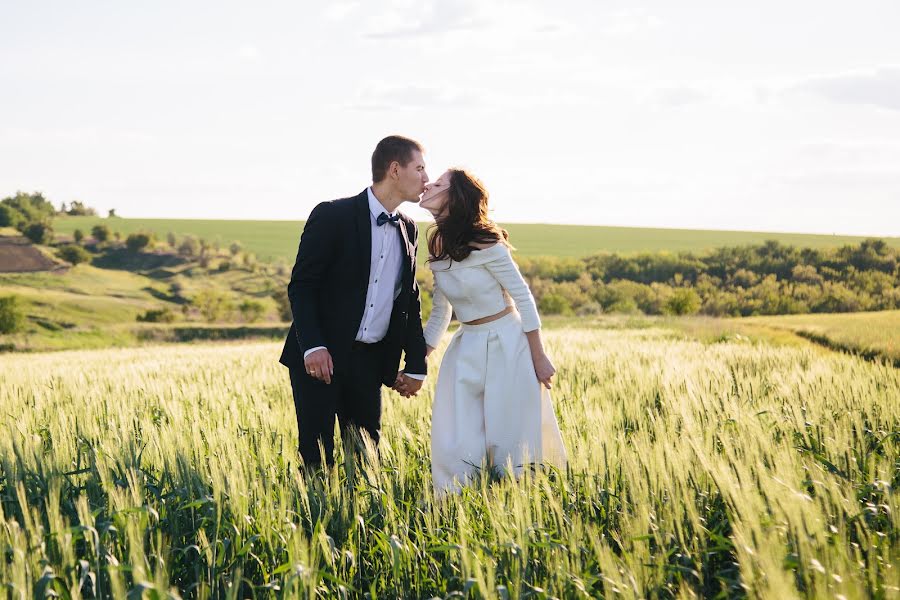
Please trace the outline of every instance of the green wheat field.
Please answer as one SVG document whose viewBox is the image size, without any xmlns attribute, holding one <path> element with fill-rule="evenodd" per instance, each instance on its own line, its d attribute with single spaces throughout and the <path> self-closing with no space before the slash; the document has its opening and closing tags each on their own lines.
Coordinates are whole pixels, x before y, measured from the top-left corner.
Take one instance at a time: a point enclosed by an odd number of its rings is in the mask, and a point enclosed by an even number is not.
<svg viewBox="0 0 900 600">
<path fill-rule="evenodd" d="M 637 329 L 563 328 L 546 331 L 548 351 L 560 371 L 552 392 L 571 461 L 566 472 L 538 472 L 515 481 L 489 473 L 459 496 L 436 500 L 431 490 L 428 437 L 433 376 L 417 399 L 386 394 L 381 450 L 358 463 L 343 455 L 326 477 L 304 479 L 297 468 L 295 416 L 288 383 L 275 343 L 164 346 L 3 356 L 0 365 L 0 577 L 8 598 L 315 598 L 689 598 L 698 597 L 799 598 L 895 598 L 900 589 L 900 371 L 886 364 L 806 346 L 778 346 L 735 338 L 707 344 L 660 326 Z"/>
</svg>

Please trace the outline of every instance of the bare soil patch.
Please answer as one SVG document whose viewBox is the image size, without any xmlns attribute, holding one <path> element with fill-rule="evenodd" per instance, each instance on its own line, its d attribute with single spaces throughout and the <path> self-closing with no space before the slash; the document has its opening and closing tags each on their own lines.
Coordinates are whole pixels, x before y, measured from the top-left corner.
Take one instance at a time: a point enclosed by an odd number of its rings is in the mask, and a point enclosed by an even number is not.
<svg viewBox="0 0 900 600">
<path fill-rule="evenodd" d="M 32 272 L 43 271 L 64 271 L 66 267 L 52 260 L 31 244 L 27 238 L 19 237 L 0 237 L 0 273 Z"/>
</svg>

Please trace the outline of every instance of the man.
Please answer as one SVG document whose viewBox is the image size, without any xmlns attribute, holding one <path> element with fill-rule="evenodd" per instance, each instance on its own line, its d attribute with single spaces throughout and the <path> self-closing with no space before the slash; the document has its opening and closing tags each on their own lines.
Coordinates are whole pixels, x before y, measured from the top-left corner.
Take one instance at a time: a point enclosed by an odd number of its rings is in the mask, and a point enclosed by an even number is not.
<svg viewBox="0 0 900 600">
<path fill-rule="evenodd" d="M 364 430 L 377 445 L 380 429 L 382 384 L 402 389 L 407 397 L 417 393 L 426 374 L 425 343 L 422 330 L 419 292 L 415 277 L 416 267 L 417 229 L 415 222 L 396 210 L 404 202 L 417 202 L 428 181 L 420 143 L 400 136 L 389 136 L 379 142 L 372 156 L 372 185 L 357 196 L 318 204 L 310 214 L 303 231 L 288 290 L 293 320 L 280 360 L 289 370 L 299 430 L 299 451 L 307 468 L 333 463 L 333 426 L 337 416 L 343 434 Z M 405 352 L 405 369 L 398 374 L 401 352 Z M 325 456 L 320 455 L 319 442 L 324 446 Z"/>
</svg>

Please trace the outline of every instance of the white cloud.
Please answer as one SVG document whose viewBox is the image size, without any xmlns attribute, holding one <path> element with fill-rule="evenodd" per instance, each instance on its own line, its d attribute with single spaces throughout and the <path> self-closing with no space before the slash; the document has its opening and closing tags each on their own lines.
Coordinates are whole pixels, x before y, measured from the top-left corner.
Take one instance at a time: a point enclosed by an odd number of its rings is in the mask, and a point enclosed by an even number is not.
<svg viewBox="0 0 900 600">
<path fill-rule="evenodd" d="M 410 85 L 406 86 L 390 86 L 378 84 L 369 84 L 362 87 L 358 93 L 356 100 L 348 104 L 349 108 L 360 110 L 415 110 L 431 108 L 452 109 L 471 109 L 487 105 L 485 96 L 476 91 L 460 89 Z"/>
<path fill-rule="evenodd" d="M 600 32 L 612 36 L 629 36 L 641 32 L 658 29 L 663 25 L 663 21 L 658 17 L 641 8 L 630 8 L 612 12 L 602 17 L 601 22 Z"/>
<path fill-rule="evenodd" d="M 873 186 L 877 188 L 900 186 L 900 170 L 896 169 L 872 168 L 861 167 L 857 168 L 842 168 L 815 170 L 800 170 L 779 174 L 772 178 L 777 182 L 792 185 L 831 188 L 838 187 L 856 189 L 869 186 Z"/>
<path fill-rule="evenodd" d="M 430 0 L 412 7 L 403 2 L 395 3 L 393 9 L 377 15 L 370 19 L 366 37 L 377 39 L 406 38 L 426 35 L 478 29 L 486 27 L 490 24 L 490 19 L 486 18 L 481 4 L 472 0 Z"/>
<path fill-rule="evenodd" d="M 868 140 L 845 140 L 823 139 L 802 143 L 797 150 L 800 157 L 816 161 L 827 161 L 831 163 L 846 164 L 900 164 L 900 142 Z"/>
<path fill-rule="evenodd" d="M 666 108 L 678 108 L 690 105 L 701 103 L 709 99 L 709 94 L 696 87 L 683 85 L 681 86 L 662 87 L 654 90 L 649 94 L 649 99 L 651 103 Z"/>
<path fill-rule="evenodd" d="M 238 57 L 242 59 L 251 61 L 259 59 L 261 55 L 259 48 L 252 44 L 242 44 L 238 49 L 237 53 Z"/>
<path fill-rule="evenodd" d="M 887 110 L 900 111 L 900 66 L 885 66 L 877 68 L 809 78 L 795 85 L 794 89 L 803 92 L 815 94 L 837 103 L 873 106 Z"/>
<path fill-rule="evenodd" d="M 364 36 L 373 39 L 401 39 L 461 32 L 485 32 L 488 36 L 555 35 L 563 34 L 570 29 L 570 24 L 544 9 L 546 5 L 518 0 L 483 2 L 475 0 L 422 0 L 411 5 L 404 0 L 395 0 L 392 9 L 378 13 L 370 18 Z"/>
<path fill-rule="evenodd" d="M 332 21 L 341 21 L 357 11 L 361 5 L 361 3 L 357 1 L 353 1 L 349 2 L 336 2 L 328 4 L 322 13 L 323 17 L 327 20 Z"/>
</svg>

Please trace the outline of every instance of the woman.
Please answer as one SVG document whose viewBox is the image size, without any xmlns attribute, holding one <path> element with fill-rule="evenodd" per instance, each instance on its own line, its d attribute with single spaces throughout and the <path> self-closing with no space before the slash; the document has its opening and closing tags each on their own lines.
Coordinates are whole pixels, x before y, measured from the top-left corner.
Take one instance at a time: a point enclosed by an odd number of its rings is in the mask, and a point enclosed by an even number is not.
<svg viewBox="0 0 900 600">
<path fill-rule="evenodd" d="M 451 169 L 426 187 L 420 205 L 434 215 L 436 223 L 429 235 L 429 265 L 434 275 L 433 308 L 424 332 L 428 355 L 435 349 L 448 326 L 454 309 L 461 324 L 444 354 L 437 381 L 432 413 L 432 472 L 435 489 L 439 492 L 455 490 L 483 468 L 511 468 L 516 475 L 533 462 L 565 467 L 566 454 L 548 393 L 555 370 L 542 347 L 539 318 L 533 296 L 511 257 L 508 233 L 488 218 L 488 193 L 480 181 L 464 170 Z"/>
</svg>

